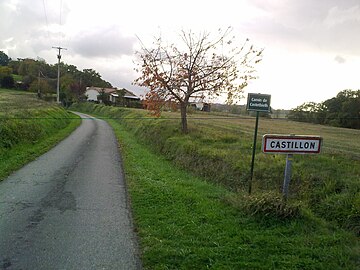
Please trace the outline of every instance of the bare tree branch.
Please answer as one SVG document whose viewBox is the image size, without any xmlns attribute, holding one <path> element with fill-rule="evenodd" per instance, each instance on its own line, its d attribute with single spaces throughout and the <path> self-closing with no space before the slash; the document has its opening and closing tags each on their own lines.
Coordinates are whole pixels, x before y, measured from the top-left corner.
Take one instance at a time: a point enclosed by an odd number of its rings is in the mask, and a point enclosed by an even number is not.
<svg viewBox="0 0 360 270">
<path fill-rule="evenodd" d="M 231 102 L 242 95 L 243 88 L 247 85 L 248 81 L 257 78 L 253 75 L 255 71 L 254 66 L 261 61 L 263 49 L 258 50 L 249 44 L 248 38 L 239 49 L 233 41 L 234 37 L 227 39 L 232 30 L 231 26 L 224 31 L 219 28 L 219 35 L 214 39 L 210 39 L 210 33 L 203 32 L 196 35 L 191 31 L 182 30 L 180 33 L 180 40 L 185 46 L 184 51 L 174 44 L 166 45 L 163 41 L 161 36 L 153 41 L 154 48 L 150 49 L 146 48 L 140 39 L 142 50 L 136 53 L 141 60 L 137 64 L 137 70 L 141 75 L 133 82 L 137 85 L 150 88 L 151 95 L 147 95 L 155 102 L 159 102 L 159 98 L 164 99 L 164 105 L 167 100 L 172 101 L 176 100 L 180 106 L 181 110 L 182 124 L 182 131 L 187 132 L 186 109 L 191 97 L 200 93 L 202 97 L 209 97 L 227 94 L 228 101 Z"/>
</svg>

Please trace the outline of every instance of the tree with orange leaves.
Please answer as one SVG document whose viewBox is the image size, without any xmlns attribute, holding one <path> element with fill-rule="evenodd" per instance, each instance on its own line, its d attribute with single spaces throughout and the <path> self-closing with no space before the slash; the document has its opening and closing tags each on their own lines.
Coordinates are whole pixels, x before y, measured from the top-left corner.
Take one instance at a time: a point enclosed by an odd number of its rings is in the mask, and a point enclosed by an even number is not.
<svg viewBox="0 0 360 270">
<path fill-rule="evenodd" d="M 227 102 L 231 104 L 242 96 L 243 90 L 247 85 L 248 81 L 256 78 L 254 65 L 261 61 L 263 49 L 256 49 L 253 45 L 249 45 L 248 38 L 240 48 L 234 45 L 235 36 L 229 37 L 232 31 L 230 27 L 224 31 L 219 28 L 218 37 L 212 38 L 210 33 L 204 32 L 197 35 L 190 31 L 188 32 L 182 31 L 180 34 L 180 42 L 177 47 L 174 44 L 166 45 L 161 36 L 155 39 L 152 50 L 142 45 L 142 50 L 137 52 L 138 59 L 136 71 L 141 75 L 133 82 L 138 85 L 149 88 L 145 101 L 146 106 L 154 111 L 158 116 L 164 103 L 169 100 L 176 101 L 179 105 L 181 113 L 181 128 L 184 133 L 188 133 L 187 118 L 187 109 L 190 98 L 195 96 L 212 97 L 219 96 L 223 94 L 227 94 Z"/>
<path fill-rule="evenodd" d="M 145 99 L 143 101 L 143 107 L 148 110 L 150 111 L 153 116 L 158 117 L 161 115 L 161 109 L 163 106 L 165 102 L 165 100 L 160 97 L 156 92 L 152 91 L 150 91 L 145 95 Z"/>
</svg>

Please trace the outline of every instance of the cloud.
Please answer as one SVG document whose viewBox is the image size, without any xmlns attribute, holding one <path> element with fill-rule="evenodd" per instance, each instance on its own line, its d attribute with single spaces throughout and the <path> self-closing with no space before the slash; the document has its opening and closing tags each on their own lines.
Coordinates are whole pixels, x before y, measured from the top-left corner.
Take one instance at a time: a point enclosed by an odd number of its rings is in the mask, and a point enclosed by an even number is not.
<svg viewBox="0 0 360 270">
<path fill-rule="evenodd" d="M 342 64 L 346 62 L 346 59 L 341 56 L 337 55 L 334 59 L 337 63 Z"/>
<path fill-rule="evenodd" d="M 111 26 L 113 27 L 100 28 L 82 33 L 80 33 L 74 37 L 71 45 L 73 50 L 78 54 L 87 57 L 119 57 L 122 55 L 129 55 L 133 54 L 133 48 L 136 41 L 136 37 L 129 37 L 123 36 L 117 26 Z"/>
<path fill-rule="evenodd" d="M 30 2 L 25 0 L 12 1 L 14 0 L 1 0 L 0 5 L 0 16 L 1 20 L 0 27 L 0 49 L 7 51 L 13 58 L 20 57 L 33 57 L 37 54 L 47 49 L 51 50 L 51 47 L 57 44 L 59 39 L 62 35 L 59 23 L 60 11 L 57 1 L 34 1 Z M 62 22 L 65 22 L 70 11 L 66 3 L 63 3 L 61 11 Z"/>
<path fill-rule="evenodd" d="M 332 0 L 317 0 L 319 1 L 307 0 L 298 1 L 292 0 L 279 1 L 257 0 L 249 0 L 250 4 L 265 12 L 266 15 L 254 20 L 247 25 L 250 33 L 255 33 L 256 37 L 259 37 L 270 43 L 274 40 L 289 47 L 291 47 L 321 51 L 340 52 L 344 54 L 349 54 L 356 55 L 360 54 L 360 35 L 354 34 L 360 31 L 360 4 L 358 0 L 348 0 L 344 1 Z"/>
<path fill-rule="evenodd" d="M 355 23 L 360 21 L 360 6 L 356 5 L 348 8 L 340 8 L 337 6 L 334 7 L 329 10 L 326 18 L 324 22 L 327 25 L 332 26 L 345 23 L 350 21 L 355 22 Z"/>
</svg>

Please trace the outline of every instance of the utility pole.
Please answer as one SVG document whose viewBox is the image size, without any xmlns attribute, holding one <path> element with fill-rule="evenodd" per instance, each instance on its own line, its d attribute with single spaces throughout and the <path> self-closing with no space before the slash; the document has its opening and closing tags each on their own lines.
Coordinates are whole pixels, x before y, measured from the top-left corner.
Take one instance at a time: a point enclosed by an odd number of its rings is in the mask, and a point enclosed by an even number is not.
<svg viewBox="0 0 360 270">
<path fill-rule="evenodd" d="M 41 96 L 40 91 L 40 75 L 41 71 L 39 69 L 38 76 L 38 88 L 37 93 L 39 100 Z"/>
<path fill-rule="evenodd" d="M 57 103 L 60 103 L 59 95 L 60 83 L 60 66 L 61 54 L 61 50 L 68 50 L 65 48 L 63 48 L 59 46 L 57 47 L 51 47 L 58 50 L 58 56 L 57 54 L 58 62 L 58 67 L 57 84 Z"/>
</svg>

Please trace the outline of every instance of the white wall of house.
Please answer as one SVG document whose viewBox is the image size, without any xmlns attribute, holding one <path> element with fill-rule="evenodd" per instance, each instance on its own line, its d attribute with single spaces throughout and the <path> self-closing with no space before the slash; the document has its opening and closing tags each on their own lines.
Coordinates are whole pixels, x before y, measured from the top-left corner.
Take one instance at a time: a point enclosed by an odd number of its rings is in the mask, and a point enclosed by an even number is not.
<svg viewBox="0 0 360 270">
<path fill-rule="evenodd" d="M 191 104 L 195 104 L 197 110 L 201 110 L 199 111 L 203 110 L 204 106 L 204 103 L 202 102 L 196 102 L 198 103 L 193 103 Z"/>
<path fill-rule="evenodd" d="M 86 89 L 85 96 L 86 96 L 88 101 L 98 101 L 98 98 L 97 98 L 99 94 L 99 92 L 95 90 L 91 89 L 87 90 Z"/>
<path fill-rule="evenodd" d="M 118 94 L 112 93 L 111 93 L 109 97 L 110 102 L 115 103 L 116 103 L 116 99 L 120 96 Z"/>
</svg>

